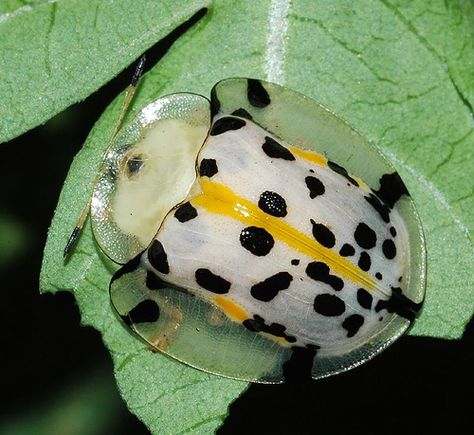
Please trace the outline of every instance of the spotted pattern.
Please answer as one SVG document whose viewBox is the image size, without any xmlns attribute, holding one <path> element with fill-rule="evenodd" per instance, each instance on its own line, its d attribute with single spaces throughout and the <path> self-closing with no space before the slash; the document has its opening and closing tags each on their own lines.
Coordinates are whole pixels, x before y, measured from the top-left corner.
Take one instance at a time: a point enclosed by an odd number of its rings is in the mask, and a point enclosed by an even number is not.
<svg viewBox="0 0 474 435">
<path fill-rule="evenodd" d="M 354 238 L 356 242 L 361 248 L 368 249 L 375 247 L 376 243 L 376 235 L 375 231 L 371 229 L 368 225 L 362 222 L 358 224 L 354 233 Z"/>
<path fill-rule="evenodd" d="M 285 217 L 287 214 L 287 205 L 285 199 L 277 193 L 270 191 L 264 191 L 260 196 L 258 203 L 259 208 L 266 213 L 273 216 L 278 217 Z"/>
<path fill-rule="evenodd" d="M 396 202 L 400 199 L 402 195 L 409 195 L 408 191 L 405 185 L 397 172 L 392 173 L 383 175 L 380 179 L 380 188 L 376 193 L 389 207 L 393 208 Z"/>
<path fill-rule="evenodd" d="M 215 178 L 237 196 L 255 204 L 263 213 L 253 208 L 249 219 L 234 219 L 225 236 L 221 228 L 227 229 L 221 220 L 207 220 L 206 212 L 235 217 L 229 213 L 194 202 L 185 202 L 168 215 L 166 225 L 171 223 L 186 235 L 199 234 L 199 253 L 191 249 L 178 256 L 170 241 L 159 236 L 144 254 L 152 267 L 165 275 L 179 267 L 174 262 L 183 260 L 188 252 L 194 255 L 187 276 L 192 285 L 184 287 L 196 291 L 197 286 L 214 294 L 228 294 L 229 301 L 234 297 L 243 314 L 237 319 L 229 315 L 230 320 L 241 322 L 250 331 L 272 335 L 293 344 L 289 360 L 284 363 L 283 370 L 286 381 L 303 376 L 310 377 L 319 346 L 305 343 L 310 339 L 297 327 L 302 325 L 291 318 L 295 305 L 315 309 L 310 314 L 318 327 L 307 330 L 313 332 L 332 321 L 335 341 L 356 336 L 366 330 L 368 335 L 378 318 L 388 318 L 384 311 L 412 319 L 420 306 L 404 296 L 400 288 L 390 286 L 403 271 L 397 262 L 385 262 L 397 256 L 394 240 L 398 231 L 397 246 L 400 251 L 406 235 L 397 212 L 392 209 L 401 196 L 408 192 L 396 173 L 383 175 L 380 179 L 380 189 L 371 191 L 341 165 L 330 161 L 314 170 L 307 167 L 312 155 L 298 152 L 281 140 L 256 131 L 258 140 L 247 154 L 232 150 L 226 154 L 212 154 L 209 148 L 203 150 L 197 173 L 202 177 Z M 259 80 L 247 80 L 247 96 L 250 106 L 244 101 L 235 105 L 231 116 L 225 116 L 213 122 L 210 135 L 223 137 L 207 140 L 210 145 L 225 143 L 233 145 L 250 132 L 252 115 L 257 116 L 271 103 L 270 95 Z M 283 170 L 285 165 L 295 171 L 297 183 L 290 186 L 293 191 L 277 183 L 270 177 L 254 187 L 247 171 L 249 167 L 257 167 L 257 163 L 275 172 Z M 235 273 L 223 272 L 228 270 L 205 250 L 214 238 L 230 247 L 235 246 L 238 230 L 241 249 L 237 246 L 233 261 L 237 259 Z M 160 317 L 160 308 L 152 299 L 145 299 L 123 316 L 127 323 L 154 322 Z M 144 266 L 149 269 L 143 277 L 149 295 L 167 285 L 144 261 Z M 346 217 L 344 209 L 338 218 L 327 217 L 325 207 L 337 209 L 339 198 L 346 194 L 355 200 Z M 221 105 L 215 87 L 211 94 L 211 109 L 213 116 L 219 112 Z M 302 243 L 318 249 L 321 254 L 308 263 Z M 125 168 L 132 175 L 140 171 L 143 161 L 131 159 Z M 299 245 L 289 239 L 298 237 L 298 233 L 279 231 L 290 226 L 306 234 Z M 376 291 L 379 286 L 393 289 L 389 300 L 378 299 L 387 293 Z M 244 183 L 230 170 L 239 167 L 245 178 Z M 201 290 L 197 295 L 211 300 L 218 298 Z M 290 315 L 278 308 L 270 316 L 271 309 L 281 302 Z M 303 204 L 296 202 L 300 208 L 294 207 L 293 190 L 298 201 L 306 199 Z M 196 265 L 196 261 L 203 252 L 206 260 Z M 338 259 L 339 270 L 335 264 L 337 253 L 348 260 Z M 212 235 L 214 223 L 220 224 L 216 235 Z M 239 256 L 243 258 L 245 267 L 238 267 Z M 245 128 L 236 135 L 224 133 Z M 265 260 L 253 258 L 247 252 L 257 257 L 270 256 Z M 310 294 L 309 306 L 302 294 Z M 309 279 L 301 276 L 300 264 Z M 382 274 L 376 270 L 384 271 L 385 281 L 381 284 Z M 372 268 L 371 274 L 360 274 L 361 270 L 367 272 Z M 332 249 L 338 247 L 331 253 L 321 247 Z M 280 258 L 284 243 L 285 256 Z M 222 249 L 215 254 L 224 256 Z M 278 269 L 268 272 L 275 264 Z M 308 240 L 312 236 L 318 244 Z M 165 278 L 172 282 L 171 274 Z M 309 233 L 308 219 L 312 225 Z M 359 338 L 352 343 L 361 343 Z M 304 228 L 298 228 L 302 221 Z M 334 318 L 329 320 L 319 316 Z"/>
<path fill-rule="evenodd" d="M 253 118 L 250 114 L 249 112 L 242 108 L 240 108 L 231 113 L 231 115 L 236 116 L 247 119 L 248 120 L 253 120 Z"/>
<path fill-rule="evenodd" d="M 328 166 L 330 169 L 346 178 L 351 184 L 357 187 L 359 186 L 358 182 L 348 174 L 347 170 L 341 166 L 332 161 L 328 161 Z"/>
<path fill-rule="evenodd" d="M 397 288 L 391 287 L 392 293 L 391 297 L 387 300 L 379 300 L 375 307 L 375 311 L 378 312 L 384 309 L 391 313 L 395 313 L 402 317 L 406 318 L 407 320 L 412 321 L 415 319 L 417 313 L 421 307 L 422 303 L 416 303 L 411 300 L 404 295 L 400 287 L 395 287 Z"/>
<path fill-rule="evenodd" d="M 142 301 L 138 304 L 125 315 L 121 316 L 124 322 L 128 325 L 151 322 L 156 322 L 159 318 L 160 314 L 160 310 L 158 304 L 154 301 L 150 299 Z"/>
<path fill-rule="evenodd" d="M 369 196 L 364 196 L 364 199 L 372 206 L 382 219 L 386 223 L 390 222 L 390 218 L 389 215 L 390 211 L 389 207 L 381 202 L 374 194 L 370 193 Z"/>
<path fill-rule="evenodd" d="M 237 130 L 245 126 L 246 124 L 245 120 L 240 118 L 230 117 L 223 117 L 214 122 L 209 134 L 212 136 L 216 136 L 224 133 L 228 131 L 232 131 Z"/>
<path fill-rule="evenodd" d="M 334 247 L 336 240 L 334 233 L 326 226 L 320 223 L 316 223 L 312 218 L 311 220 L 313 237 L 323 246 L 330 248 Z"/>
<path fill-rule="evenodd" d="M 358 262 L 358 266 L 364 271 L 369 271 L 371 266 L 371 258 L 369 254 L 365 251 L 362 251 L 359 258 Z"/>
<path fill-rule="evenodd" d="M 306 270 L 306 274 L 311 278 L 316 281 L 323 282 L 331 286 L 334 290 L 339 291 L 344 287 L 344 281 L 340 278 L 334 275 L 330 275 L 330 269 L 328 265 L 322 262 L 312 262 L 308 264 Z"/>
<path fill-rule="evenodd" d="M 313 199 L 325 193 L 325 189 L 324 185 L 317 177 L 313 176 L 306 176 L 305 181 L 306 185 L 309 191 L 309 195 L 311 199 Z"/>
<path fill-rule="evenodd" d="M 259 80 L 252 79 L 248 79 L 247 91 L 247 95 L 249 103 L 253 106 L 259 108 L 263 108 L 269 105 L 271 101 L 270 97 L 268 93 L 262 84 Z"/>
<path fill-rule="evenodd" d="M 357 334 L 357 333 L 364 322 L 364 318 L 362 315 L 358 314 L 354 314 L 349 316 L 344 320 L 342 324 L 343 328 L 347 331 L 347 337 L 351 337 Z"/>
<path fill-rule="evenodd" d="M 167 255 L 161 242 L 155 239 L 152 243 L 148 250 L 148 259 L 151 265 L 158 271 L 164 274 L 168 274 L 170 269 L 168 264 Z"/>
<path fill-rule="evenodd" d="M 288 289 L 293 279 L 292 275 L 287 272 L 280 272 L 272 276 L 259 283 L 252 286 L 251 291 L 251 295 L 256 299 L 264 302 L 268 302 L 275 298 L 280 291 Z"/>
<path fill-rule="evenodd" d="M 396 254 L 396 247 L 392 239 L 385 239 L 382 245 L 382 250 L 384 254 L 387 259 L 391 259 L 395 258 Z"/>
<path fill-rule="evenodd" d="M 214 159 L 203 159 L 200 164 L 199 168 L 199 172 L 200 176 L 205 177 L 203 176 L 211 178 L 213 176 L 218 173 L 218 169 L 216 160 Z"/>
<path fill-rule="evenodd" d="M 285 334 L 286 327 L 278 323 L 272 323 L 269 325 L 267 325 L 262 317 L 258 315 L 254 315 L 252 319 L 248 319 L 243 322 L 243 325 L 248 329 L 253 332 L 263 332 L 278 337 L 282 337 L 290 343 L 296 342 L 296 337 Z"/>
<path fill-rule="evenodd" d="M 191 220 L 197 217 L 198 215 L 197 210 L 192 206 L 190 202 L 185 202 L 177 208 L 174 214 L 174 216 L 179 222 L 183 223 Z"/>
<path fill-rule="evenodd" d="M 329 317 L 333 317 L 342 315 L 345 311 L 345 304 L 343 300 L 337 296 L 331 294 L 326 293 L 322 294 L 318 294 L 315 298 L 314 303 L 314 310 L 321 315 Z"/>
<path fill-rule="evenodd" d="M 167 284 L 159 278 L 153 273 L 149 271 L 148 270 L 146 277 L 145 286 L 150 290 L 159 290 L 167 287 Z"/>
<path fill-rule="evenodd" d="M 263 143 L 262 148 L 266 155 L 272 158 L 277 158 L 285 160 L 293 161 L 296 159 L 290 151 L 275 140 L 266 135 L 264 145 Z"/>
<path fill-rule="evenodd" d="M 258 227 L 254 226 L 250 226 L 242 230 L 240 234 L 240 242 L 243 247 L 253 254 L 257 256 L 265 256 L 270 252 L 274 245 L 274 240 L 271 234 L 263 228 Z"/>
<path fill-rule="evenodd" d="M 211 118 L 214 118 L 217 113 L 219 112 L 221 105 L 220 101 L 219 101 L 216 90 L 216 86 L 214 86 L 211 91 L 210 97 L 212 98 L 210 100 L 211 102 L 210 106 L 211 110 Z"/>
<path fill-rule="evenodd" d="M 373 300 L 373 296 L 366 290 L 362 288 L 359 288 L 357 292 L 357 300 L 359 304 L 362 308 L 370 310 L 372 306 Z"/>
<path fill-rule="evenodd" d="M 208 269 L 204 268 L 196 269 L 195 278 L 198 285 L 207 290 L 214 293 L 219 294 L 223 294 L 228 293 L 231 286 L 231 283 L 218 275 L 215 274 Z"/>
<path fill-rule="evenodd" d="M 355 254 L 355 250 L 353 246 L 349 244 L 345 243 L 341 248 L 339 252 L 339 254 L 343 257 L 347 257 L 352 256 Z"/>
</svg>

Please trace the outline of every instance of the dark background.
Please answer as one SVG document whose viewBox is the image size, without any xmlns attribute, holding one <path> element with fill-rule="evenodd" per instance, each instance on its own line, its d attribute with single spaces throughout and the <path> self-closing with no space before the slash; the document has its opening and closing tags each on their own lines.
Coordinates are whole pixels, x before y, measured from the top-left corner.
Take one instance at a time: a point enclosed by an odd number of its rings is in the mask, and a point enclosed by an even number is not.
<svg viewBox="0 0 474 435">
<path fill-rule="evenodd" d="M 148 433 L 147 428 L 128 412 L 114 385 L 112 363 L 97 331 L 79 326 L 80 317 L 72 295 L 68 292 L 40 295 L 38 285 L 40 266 L 47 232 L 68 167 L 99 115 L 119 92 L 127 86 L 133 71 L 132 66 L 82 103 L 74 105 L 45 124 L 6 144 L 1 145 L 1 217 L 7 217 L 11 224 L 0 232 L 4 239 L 1 244 L 0 267 L 3 296 L 1 307 L 2 345 L 1 409 L 0 428 L 31 420 L 30 433 L 39 433 L 40 426 L 34 423 L 51 414 L 49 429 L 43 433 L 100 434 L 132 434 Z M 428 338 L 404 337 L 376 359 L 351 372 L 321 381 L 281 386 L 252 385 L 230 408 L 230 413 L 219 433 L 342 433 L 407 433 L 449 430 L 472 430 L 474 349 L 474 323 L 471 319 L 462 340 L 452 341 Z M 148 69 L 156 62 L 178 36 L 197 20 L 197 16 L 155 46 L 148 55 Z M 84 402 L 94 406 L 96 414 L 85 411 L 65 415 L 65 407 L 71 397 L 86 397 Z M 95 429 L 92 421 L 85 430 L 79 419 L 103 420 Z"/>
</svg>

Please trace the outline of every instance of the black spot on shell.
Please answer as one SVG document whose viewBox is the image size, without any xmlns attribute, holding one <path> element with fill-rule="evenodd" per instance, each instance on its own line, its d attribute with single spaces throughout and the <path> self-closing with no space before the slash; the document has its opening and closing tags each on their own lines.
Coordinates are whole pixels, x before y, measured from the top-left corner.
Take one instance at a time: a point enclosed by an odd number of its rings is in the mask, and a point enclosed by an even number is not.
<svg viewBox="0 0 474 435">
<path fill-rule="evenodd" d="M 397 172 L 392 173 L 383 175 L 380 179 L 380 187 L 378 191 L 376 191 L 377 195 L 388 205 L 392 208 L 402 195 L 410 195 L 405 185 Z"/>
<path fill-rule="evenodd" d="M 285 338 L 288 342 L 293 343 L 297 340 L 295 337 L 286 334 L 286 327 L 278 323 L 272 323 L 268 326 L 265 321 L 262 317 L 258 315 L 254 315 L 252 319 L 248 319 L 243 322 L 243 325 L 249 330 L 253 332 L 262 332 L 270 334 L 279 337 Z"/>
<path fill-rule="evenodd" d="M 253 254 L 257 256 L 265 256 L 270 252 L 274 245 L 274 240 L 271 234 L 264 229 L 259 227 L 251 226 L 242 230 L 240 236 L 240 242 L 243 247 Z"/>
<path fill-rule="evenodd" d="M 334 247 L 336 240 L 333 232 L 323 224 L 314 222 L 315 221 L 311 219 L 313 237 L 323 246 L 330 248 Z"/>
<path fill-rule="evenodd" d="M 331 161 L 328 161 L 328 166 L 330 169 L 346 178 L 349 182 L 355 186 L 359 186 L 358 182 L 348 174 L 347 170 L 343 167 Z"/>
<path fill-rule="evenodd" d="M 362 308 L 370 310 L 372 306 L 373 300 L 373 296 L 366 290 L 362 288 L 359 288 L 357 292 L 357 300 L 359 304 Z"/>
<path fill-rule="evenodd" d="M 392 293 L 391 297 L 387 300 L 379 300 L 375 307 L 375 311 L 378 312 L 385 308 L 389 313 L 395 313 L 402 317 L 406 318 L 407 320 L 412 321 L 415 319 L 417 313 L 421 307 L 423 303 L 416 303 L 407 297 L 403 294 L 401 288 L 397 287 L 391 287 Z"/>
<path fill-rule="evenodd" d="M 167 287 L 167 284 L 159 278 L 152 272 L 148 270 L 146 277 L 146 282 L 145 282 L 148 289 L 153 290 L 157 290 L 162 289 Z"/>
<path fill-rule="evenodd" d="M 316 281 L 323 282 L 331 286 L 334 290 L 339 291 L 344 287 L 344 281 L 340 278 L 334 275 L 331 275 L 329 266 L 323 262 L 312 262 L 308 264 L 306 270 L 306 274 L 311 278 Z"/>
<path fill-rule="evenodd" d="M 231 113 L 231 115 L 236 116 L 250 120 L 254 120 L 253 119 L 249 112 L 242 108 L 239 108 Z"/>
<path fill-rule="evenodd" d="M 148 249 L 148 259 L 151 265 L 158 271 L 164 274 L 169 274 L 169 265 L 167 259 L 167 255 L 161 242 L 155 239 L 152 243 Z"/>
<path fill-rule="evenodd" d="M 240 129 L 246 125 L 246 121 L 240 118 L 231 117 L 223 117 L 214 122 L 211 128 L 210 133 L 211 136 L 216 136 L 224 133 L 228 131 L 234 131 Z"/>
<path fill-rule="evenodd" d="M 209 269 L 201 268 L 196 270 L 195 274 L 195 278 L 198 285 L 207 290 L 214 293 L 219 294 L 223 294 L 228 293 L 231 285 L 228 281 L 218 275 L 214 274 Z"/>
<path fill-rule="evenodd" d="M 131 310 L 125 315 L 121 316 L 125 323 L 128 325 L 151 322 L 155 322 L 159 319 L 160 311 L 158 304 L 152 300 L 148 299 L 142 301 Z"/>
<path fill-rule="evenodd" d="M 252 79 L 248 79 L 247 94 L 248 100 L 251 105 L 259 108 L 263 108 L 269 105 L 271 101 L 268 93 L 262 84 L 259 80 Z"/>
<path fill-rule="evenodd" d="M 273 216 L 278 217 L 283 217 L 287 215 L 287 207 L 285 199 L 277 193 L 270 191 L 264 191 L 260 196 L 258 203 L 259 208 L 266 213 Z"/>
<path fill-rule="evenodd" d="M 323 183 L 317 178 L 313 176 L 306 176 L 305 181 L 306 185 L 309 190 L 309 195 L 311 199 L 313 199 L 317 196 L 322 195 L 325 193 L 325 188 Z"/>
<path fill-rule="evenodd" d="M 364 317 L 358 314 L 354 314 L 349 316 L 344 320 L 342 324 L 343 328 L 347 330 L 347 337 L 351 337 L 357 334 L 357 333 L 364 322 Z"/>
<path fill-rule="evenodd" d="M 355 254 L 355 250 L 353 246 L 349 244 L 345 243 L 341 248 L 339 252 L 340 255 L 344 257 L 352 256 Z"/>
<path fill-rule="evenodd" d="M 210 178 L 215 175 L 218 171 L 218 169 L 217 164 L 215 159 L 203 159 L 200 164 L 199 168 L 199 172 L 200 176 L 205 176 Z"/>
<path fill-rule="evenodd" d="M 143 252 L 133 258 L 120 268 L 113 276 L 110 283 L 112 285 L 113 282 L 128 274 L 133 272 L 139 268 L 141 263 L 141 259 Z"/>
<path fill-rule="evenodd" d="M 293 259 L 292 261 L 291 259 L 291 264 L 295 266 L 298 266 L 300 262 L 300 260 L 298 259 Z"/>
<path fill-rule="evenodd" d="M 270 301 L 275 298 L 280 291 L 288 289 L 293 278 L 288 272 L 280 272 L 256 284 L 251 287 L 251 295 L 256 299 L 261 301 L 266 302 Z"/>
<path fill-rule="evenodd" d="M 211 102 L 210 106 L 211 110 L 211 119 L 219 112 L 221 105 L 219 100 L 217 96 L 216 87 L 214 86 L 211 91 Z"/>
<path fill-rule="evenodd" d="M 369 196 L 364 196 L 364 199 L 375 209 L 385 223 L 391 222 L 390 221 L 389 215 L 390 211 L 389 207 L 381 202 L 375 195 L 371 193 Z"/>
<path fill-rule="evenodd" d="M 396 228 L 392 226 L 390 229 L 390 234 L 391 232 L 392 237 L 396 237 L 397 233 L 396 229 L 394 229 Z"/>
<path fill-rule="evenodd" d="M 375 231 L 371 229 L 368 225 L 362 222 L 358 224 L 354 233 L 354 238 L 359 246 L 365 249 L 369 249 L 373 248 L 376 244 L 376 235 Z"/>
<path fill-rule="evenodd" d="M 286 383 L 305 382 L 311 379 L 312 375 L 312 369 L 317 352 L 318 346 L 308 347 L 310 346 L 303 347 L 297 346 L 293 346 L 291 350 L 292 352 L 290 357 L 283 365 L 283 375 Z"/>
<path fill-rule="evenodd" d="M 337 296 L 325 293 L 327 294 L 319 294 L 315 297 L 314 304 L 314 310 L 318 313 L 324 316 L 331 317 L 342 315 L 345 311 L 345 305 L 344 301 Z"/>
<path fill-rule="evenodd" d="M 190 202 L 186 202 L 179 206 L 176 210 L 174 214 L 174 216 L 179 222 L 183 223 L 193 219 L 198 216 L 197 210 L 192 206 Z"/>
<path fill-rule="evenodd" d="M 262 148 L 266 155 L 272 158 L 278 158 L 291 161 L 295 161 L 295 158 L 291 152 L 286 148 L 272 138 L 266 135 L 264 145 L 263 143 Z"/>
<path fill-rule="evenodd" d="M 382 274 L 380 272 L 376 272 L 378 273 L 375 273 L 375 277 L 379 280 L 382 280 L 383 278 Z"/>
<path fill-rule="evenodd" d="M 362 271 L 367 271 L 370 269 L 371 265 L 371 260 L 370 256 L 367 252 L 363 251 L 362 251 L 359 258 L 358 265 Z"/>
<path fill-rule="evenodd" d="M 387 259 L 393 259 L 396 255 L 396 247 L 392 239 L 385 239 L 382 245 L 382 250 L 384 254 Z"/>
</svg>

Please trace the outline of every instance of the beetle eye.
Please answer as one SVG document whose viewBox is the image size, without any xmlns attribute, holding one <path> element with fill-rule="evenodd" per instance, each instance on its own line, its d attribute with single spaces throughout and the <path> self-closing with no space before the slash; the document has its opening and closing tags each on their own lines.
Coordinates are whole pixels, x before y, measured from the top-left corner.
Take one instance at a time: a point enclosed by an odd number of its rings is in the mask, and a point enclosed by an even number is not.
<svg viewBox="0 0 474 435">
<path fill-rule="evenodd" d="M 142 155 L 135 155 L 128 159 L 126 164 L 127 170 L 127 176 L 130 178 L 137 174 L 140 171 L 144 164 L 144 160 Z"/>
</svg>

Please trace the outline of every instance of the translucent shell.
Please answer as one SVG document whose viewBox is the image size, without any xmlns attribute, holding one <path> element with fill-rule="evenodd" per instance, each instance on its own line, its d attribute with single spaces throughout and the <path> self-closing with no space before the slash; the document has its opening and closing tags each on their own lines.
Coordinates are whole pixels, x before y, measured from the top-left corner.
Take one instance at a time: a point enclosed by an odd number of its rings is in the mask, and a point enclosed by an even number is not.
<svg viewBox="0 0 474 435">
<path fill-rule="evenodd" d="M 306 377 L 320 378 L 350 369 L 373 357 L 392 343 L 408 328 L 423 300 L 425 283 L 425 250 L 422 228 L 412 200 L 393 167 L 368 141 L 345 122 L 310 98 L 276 84 L 250 79 L 238 78 L 219 81 L 211 91 L 211 100 L 192 94 L 176 94 L 161 98 L 143 109 L 135 120 L 119 134 L 101 170 L 101 175 L 94 192 L 91 210 L 93 231 L 99 245 L 110 258 L 125 265 L 114 275 L 110 288 L 111 300 L 118 314 L 129 327 L 154 348 L 189 365 L 211 373 L 242 380 L 271 383 Z M 256 257 L 247 264 L 240 244 L 227 238 L 236 222 L 233 211 L 216 216 L 205 197 L 219 187 L 225 194 L 241 185 L 239 168 L 246 172 L 248 165 L 238 143 L 251 144 L 258 140 L 278 143 L 307 168 L 310 178 L 319 164 L 322 174 L 328 173 L 349 192 L 355 186 L 375 201 L 375 208 L 387 210 L 400 221 L 399 241 L 405 236 L 399 267 L 403 270 L 400 289 L 379 284 L 376 278 L 366 276 L 339 253 L 328 254 L 343 270 L 354 270 L 373 286 L 373 297 L 379 297 L 385 317 L 379 328 L 366 335 L 330 343 L 301 338 L 297 331 L 298 320 L 311 318 L 313 307 L 305 302 L 288 314 L 291 304 L 272 305 L 276 319 L 280 310 L 283 317 L 296 319 L 292 324 L 262 323 L 257 304 L 253 307 L 250 289 L 247 300 L 238 299 L 222 289 L 227 284 L 255 287 L 252 268 L 263 275 L 283 258 L 292 273 L 306 254 Z M 257 199 L 244 197 L 256 184 L 264 186 L 267 173 L 269 186 L 285 174 L 285 160 L 274 156 L 278 163 L 272 173 L 254 166 L 268 155 L 251 160 L 255 181 L 246 178 L 237 203 L 256 214 L 260 213 Z M 309 246 L 310 242 L 295 240 L 294 234 L 311 234 L 310 228 L 274 215 L 264 224 L 281 233 L 288 246 Z M 230 161 L 227 172 L 220 169 L 225 184 L 213 184 L 214 166 L 209 150 L 223 150 L 227 145 L 229 151 L 222 151 L 221 159 Z M 227 140 L 221 132 L 224 117 L 229 116 L 235 125 L 247 124 L 248 131 Z M 287 198 L 305 213 L 315 204 L 307 190 L 295 189 L 294 198 Z M 355 313 L 375 315 L 374 303 L 370 309 L 357 306 L 355 293 L 345 296 L 346 305 Z M 198 213 L 201 220 L 187 232 L 181 232 L 178 222 L 186 222 Z M 212 283 L 207 283 L 213 263 L 228 275 L 220 281 L 211 273 Z M 309 279 L 316 291 L 339 295 L 338 291 Z M 293 297 L 300 298 L 297 275 L 293 274 L 291 285 L 297 287 Z M 341 220 L 327 218 L 327 228 L 337 228 Z M 279 202 L 272 197 L 271 207 L 278 207 Z M 326 250 L 313 240 L 319 253 Z M 204 243 L 206 247 L 204 258 L 199 250 Z M 341 215 L 347 203 L 339 203 Z"/>
<path fill-rule="evenodd" d="M 125 263 L 146 248 L 156 233 L 163 218 L 171 208 L 184 199 L 195 179 L 195 167 L 188 164 L 194 157 L 206 139 L 210 124 L 209 100 L 199 95 L 181 93 L 163 97 L 144 108 L 132 122 L 117 135 L 112 146 L 101 167 L 99 180 L 94 189 L 91 206 L 92 226 L 95 238 L 103 251 L 113 260 L 118 263 Z"/>
</svg>

